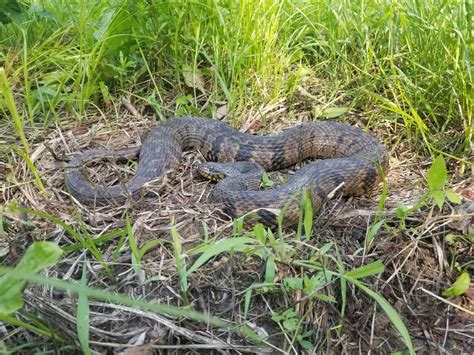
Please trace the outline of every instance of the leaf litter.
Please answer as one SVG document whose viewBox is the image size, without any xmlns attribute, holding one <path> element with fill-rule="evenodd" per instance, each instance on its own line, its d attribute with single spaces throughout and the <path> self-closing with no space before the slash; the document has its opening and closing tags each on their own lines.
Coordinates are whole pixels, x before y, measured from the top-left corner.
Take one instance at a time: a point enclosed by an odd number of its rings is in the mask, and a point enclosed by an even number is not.
<svg viewBox="0 0 474 355">
<path fill-rule="evenodd" d="M 77 231 L 83 228 L 96 238 L 124 227 L 125 215 L 132 221 L 133 234 L 139 248 L 154 240 L 161 240 L 148 249 L 141 260 L 142 277 L 137 276 L 130 249 L 126 243 L 119 248 L 119 237 L 100 245 L 103 258 L 113 271 L 113 279 L 105 276 L 103 264 L 90 258 L 83 263 L 83 250 L 77 249 L 48 271 L 48 275 L 66 280 L 80 280 L 83 266 L 88 270 L 89 285 L 109 291 L 171 305 L 184 306 L 172 245 L 171 228 L 175 227 L 181 237 L 184 261 L 189 269 L 200 255 L 190 253 L 208 237 L 210 244 L 231 237 L 233 228 L 232 220 L 207 200 L 213 184 L 196 176 L 196 167 L 204 158 L 195 152 L 185 153 L 175 178 L 147 186 L 150 196 L 118 206 L 88 207 L 74 201 L 64 187 L 64 162 L 56 157 L 68 157 L 79 151 L 100 147 L 114 149 L 137 146 L 156 120 L 142 112 L 139 118 L 124 111 L 120 121 L 106 121 L 98 117 L 92 117 L 77 127 L 72 123 L 53 130 L 43 129 L 43 141 L 32 144 L 34 162 L 46 187 L 46 194 L 39 193 L 24 162 L 16 154 L 10 154 L 1 162 L 3 184 L 1 198 L 5 205 L 14 202 L 55 216 Z M 424 176 L 432 161 L 412 153 L 410 145 L 405 142 L 393 144 L 388 128 L 381 124 L 371 128 L 391 149 L 391 170 L 387 176 L 388 194 L 382 214 L 386 225 L 377 231 L 370 253 L 363 255 L 365 237 L 377 207 L 380 189 L 369 196 L 347 199 L 337 195 L 324 206 L 314 221 L 315 236 L 305 243 L 318 247 L 330 241 L 336 245 L 347 270 L 379 260 L 385 264 L 385 273 L 364 280 L 373 291 L 385 297 L 401 316 L 416 346 L 424 351 L 460 353 L 474 349 L 474 318 L 451 304 L 473 310 L 473 285 L 462 295 L 448 297 L 450 305 L 424 291 L 439 295 L 453 284 L 459 275 L 455 266 L 472 264 L 473 243 L 458 237 L 450 244 L 443 239 L 448 234 L 462 235 L 470 227 L 462 222 L 474 216 L 468 200 L 464 199 L 464 210 L 446 203 L 441 213 L 435 206 L 415 211 L 406 218 L 404 229 L 396 229 L 400 224 L 394 213 L 401 202 L 408 206 L 415 204 L 426 190 Z M 373 299 L 351 285 L 347 293 L 347 309 L 339 332 L 332 331 L 330 339 L 326 339 L 327 332 L 340 323 L 340 313 L 337 306 L 323 300 L 313 300 L 310 309 L 298 292 L 289 293 L 271 292 L 254 295 L 244 318 L 244 294 L 253 284 L 263 281 L 262 262 L 258 257 L 225 253 L 211 259 L 189 274 L 189 293 L 194 309 L 238 323 L 245 321 L 259 333 L 271 335 L 263 344 L 255 345 L 236 334 L 194 322 L 117 305 L 90 301 L 90 346 L 97 351 L 122 351 L 136 347 L 194 352 L 204 351 L 233 352 L 286 352 L 288 341 L 272 318 L 272 313 L 286 310 L 293 306 L 300 316 L 308 309 L 304 323 L 307 328 L 315 329 L 310 338 L 320 352 L 388 352 L 403 349 L 403 344 L 383 311 L 375 306 Z M 35 240 L 50 240 L 64 247 L 77 242 L 55 223 L 32 215 L 20 216 L 5 209 L 3 219 L 8 228 L 0 245 L 3 264 L 16 265 L 28 244 Z M 29 286 L 24 294 L 26 305 L 17 316 L 33 313 L 62 337 L 78 345 L 74 297 L 45 286 Z M 243 130 L 277 132 L 309 119 L 313 109 L 303 103 L 292 111 L 281 101 L 259 109 L 238 113 L 247 119 Z M 133 174 L 134 164 L 104 163 L 91 164 L 91 180 L 108 182 L 125 181 Z M 290 265 L 276 265 L 276 280 L 301 276 L 301 270 Z M 467 177 L 455 176 L 451 185 L 455 190 L 468 191 L 473 188 Z M 8 341 L 17 344 L 36 338 L 34 334 L 22 331 L 9 336 Z M 327 295 L 340 302 L 339 285 L 332 283 L 327 286 Z M 356 124 L 367 121 L 363 115 L 352 113 L 344 116 L 344 120 Z M 285 241 L 295 247 L 295 230 L 285 230 Z M 309 250 L 297 248 L 297 258 L 303 259 Z M 6 337 L 11 328 L 3 326 L 0 331 Z M 274 182 L 282 173 L 269 173 Z M 15 179 L 3 179 L 6 173 Z"/>
</svg>

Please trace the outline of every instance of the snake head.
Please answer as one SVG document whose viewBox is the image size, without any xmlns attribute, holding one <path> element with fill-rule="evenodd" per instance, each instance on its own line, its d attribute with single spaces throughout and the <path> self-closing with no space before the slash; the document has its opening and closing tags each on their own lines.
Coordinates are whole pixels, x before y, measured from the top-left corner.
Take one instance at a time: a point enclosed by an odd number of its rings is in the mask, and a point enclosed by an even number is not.
<svg viewBox="0 0 474 355">
<path fill-rule="evenodd" d="M 258 164 L 251 162 L 239 162 L 227 163 L 205 162 L 198 167 L 198 171 L 200 175 L 210 180 L 214 181 L 218 181 L 222 180 L 227 177 L 236 177 L 240 175 L 249 174 L 255 175 L 263 173 L 265 170 Z"/>
</svg>

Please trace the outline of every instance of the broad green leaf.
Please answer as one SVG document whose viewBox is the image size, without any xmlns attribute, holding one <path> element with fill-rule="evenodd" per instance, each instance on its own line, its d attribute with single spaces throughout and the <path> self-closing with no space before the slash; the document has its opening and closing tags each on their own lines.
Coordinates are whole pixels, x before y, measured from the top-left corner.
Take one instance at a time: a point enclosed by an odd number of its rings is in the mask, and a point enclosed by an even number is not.
<svg viewBox="0 0 474 355">
<path fill-rule="evenodd" d="M 275 314 L 270 318 L 274 321 L 277 322 L 283 319 L 284 318 L 282 314 Z"/>
<path fill-rule="evenodd" d="M 383 263 L 379 260 L 378 260 L 374 262 L 360 267 L 352 270 L 346 273 L 345 272 L 345 276 L 349 278 L 356 279 L 362 278 L 382 273 L 384 271 L 384 267 Z"/>
<path fill-rule="evenodd" d="M 306 340 L 299 340 L 299 343 L 303 349 L 308 350 L 314 350 L 314 345 L 310 342 Z"/>
<path fill-rule="evenodd" d="M 268 188 L 273 186 L 274 184 L 274 182 L 272 181 L 267 173 L 263 173 L 261 179 L 261 187 Z"/>
<path fill-rule="evenodd" d="M 265 230 L 264 226 L 260 223 L 259 223 L 254 226 L 253 231 L 255 235 L 255 237 L 261 245 L 265 245 Z"/>
<path fill-rule="evenodd" d="M 317 280 L 314 277 L 310 278 L 306 275 L 304 275 L 303 283 L 304 285 L 303 290 L 305 293 L 306 294 L 311 294 L 317 286 L 316 283 Z"/>
<path fill-rule="evenodd" d="M 267 259 L 265 274 L 265 283 L 268 283 L 273 284 L 275 279 L 275 273 L 276 267 L 274 258 L 271 254 Z"/>
<path fill-rule="evenodd" d="M 470 276 L 468 272 L 464 271 L 452 285 L 452 286 L 447 289 L 441 294 L 446 297 L 451 296 L 458 296 L 463 294 L 469 289 L 470 285 Z"/>
<path fill-rule="evenodd" d="M 299 290 L 303 289 L 303 280 L 302 278 L 294 277 L 286 277 L 288 278 L 284 278 L 283 281 L 284 286 L 294 290 Z"/>
<path fill-rule="evenodd" d="M 309 277 L 305 275 L 304 278 L 304 287 L 303 289 L 306 294 L 310 294 L 316 289 L 321 287 L 326 283 L 323 272 L 319 272 L 315 275 L 313 275 L 310 279 Z"/>
<path fill-rule="evenodd" d="M 406 218 L 407 217 L 407 213 L 408 209 L 404 204 L 400 203 L 399 203 L 396 209 L 396 211 L 395 213 L 397 218 L 402 220 Z"/>
<path fill-rule="evenodd" d="M 326 118 L 334 118 L 342 115 L 348 112 L 349 108 L 347 107 L 331 107 L 324 110 L 321 115 Z"/>
<path fill-rule="evenodd" d="M 210 245 L 203 253 L 195 262 L 188 271 L 188 276 L 195 271 L 209 260 L 215 256 L 221 253 L 233 250 L 239 249 L 239 250 L 243 247 L 247 247 L 251 245 L 255 245 L 255 241 L 253 238 L 245 237 L 237 237 L 235 238 L 222 240 L 213 245 Z"/>
<path fill-rule="evenodd" d="M 23 257 L 15 268 L 15 270 L 21 271 L 25 272 L 36 273 L 47 267 L 54 265 L 59 259 L 63 252 L 61 248 L 57 244 L 50 242 L 44 241 L 42 242 L 35 242 L 29 246 L 25 253 Z"/>
<path fill-rule="evenodd" d="M 0 313 L 9 314 L 19 309 L 23 306 L 23 300 L 21 294 L 26 282 L 17 280 L 14 276 L 17 272 L 32 274 L 38 273 L 39 271 L 56 263 L 63 252 L 61 248 L 55 244 L 50 242 L 35 242 L 27 249 L 23 257 L 14 269 L 0 278 Z"/>
<path fill-rule="evenodd" d="M 297 329 L 299 320 L 296 318 L 290 318 L 285 320 L 284 319 L 283 324 L 284 328 L 289 331 L 293 331 Z"/>
<path fill-rule="evenodd" d="M 233 234 L 235 235 L 239 235 L 242 231 L 244 223 L 244 217 L 246 216 L 242 216 L 242 217 L 237 218 L 233 220 Z"/>
<path fill-rule="evenodd" d="M 435 190 L 430 192 L 435 202 L 439 208 L 440 209 L 442 209 L 443 206 L 445 201 L 445 197 L 444 193 L 440 190 Z"/>
<path fill-rule="evenodd" d="M 183 76 L 185 83 L 188 87 L 200 90 L 203 94 L 206 94 L 205 85 L 205 80 L 201 72 L 196 67 L 192 67 L 188 65 L 183 65 L 182 70 Z"/>
<path fill-rule="evenodd" d="M 445 192 L 445 194 L 448 200 L 453 203 L 458 204 L 462 203 L 461 202 L 461 198 L 460 195 L 455 192 L 451 189 L 446 189 Z"/>
<path fill-rule="evenodd" d="M 442 190 L 447 180 L 447 172 L 445 163 L 444 159 L 442 155 L 438 155 L 429 169 L 427 173 L 427 182 L 429 187 L 431 191 Z"/>
<path fill-rule="evenodd" d="M 448 234 L 444 237 L 445 242 L 448 244 L 452 244 L 454 243 L 456 239 L 456 235 L 450 233 Z"/>
</svg>

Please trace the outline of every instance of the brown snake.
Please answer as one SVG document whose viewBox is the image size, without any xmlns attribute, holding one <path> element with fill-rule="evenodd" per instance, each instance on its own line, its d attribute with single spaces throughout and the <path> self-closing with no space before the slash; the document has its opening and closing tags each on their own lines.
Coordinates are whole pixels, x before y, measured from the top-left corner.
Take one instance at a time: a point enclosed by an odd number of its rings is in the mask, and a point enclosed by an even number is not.
<svg viewBox="0 0 474 355">
<path fill-rule="evenodd" d="M 163 177 L 177 168 L 183 150 L 198 149 L 208 161 L 227 162 L 245 161 L 257 163 L 268 171 L 283 169 L 307 159 L 315 158 L 322 159 L 305 165 L 289 178 L 288 182 L 272 189 L 258 190 L 258 183 L 262 170 L 257 170 L 232 178 L 226 178 L 217 184 L 212 195 L 213 201 L 223 203 L 225 212 L 235 217 L 254 211 L 252 220 L 274 226 L 278 212 L 284 209 L 284 225 L 296 224 L 299 214 L 302 189 L 307 188 L 315 212 L 321 207 L 330 192 L 339 187 L 346 195 L 360 195 L 370 190 L 380 179 L 380 167 L 385 173 L 388 166 L 388 155 L 382 144 L 374 137 L 355 127 L 330 121 L 313 122 L 302 124 L 274 136 L 263 136 L 240 133 L 221 121 L 192 117 L 181 117 L 162 122 L 150 132 L 141 147 L 118 151 L 92 150 L 79 154 L 70 161 L 66 170 L 66 185 L 71 194 L 80 201 L 92 204 L 104 205 L 114 201 L 122 202 L 131 197 L 137 199 L 146 183 Z M 136 173 L 128 182 L 108 187 L 100 185 L 96 187 L 86 179 L 80 168 L 88 161 L 97 158 L 122 158 L 139 153 L 139 164 Z"/>
</svg>

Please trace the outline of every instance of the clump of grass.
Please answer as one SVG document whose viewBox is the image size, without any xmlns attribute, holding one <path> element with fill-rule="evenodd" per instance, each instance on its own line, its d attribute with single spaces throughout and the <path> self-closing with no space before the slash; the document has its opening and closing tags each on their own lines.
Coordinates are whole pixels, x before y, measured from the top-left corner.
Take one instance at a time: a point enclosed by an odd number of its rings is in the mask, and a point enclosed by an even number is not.
<svg viewBox="0 0 474 355">
<path fill-rule="evenodd" d="M 379 119 L 401 122 L 408 137 L 423 138 L 419 141 L 433 153 L 451 143 L 453 156 L 461 156 L 471 149 L 473 108 L 472 45 L 467 2 L 405 1 L 387 1 L 378 0 L 325 2 L 302 1 L 195 1 L 115 1 L 112 5 L 105 0 L 86 5 L 80 1 L 51 0 L 40 4 L 23 4 L 21 14 L 15 21 L 0 28 L 0 63 L 17 83 L 17 92 L 24 97 L 25 110 L 32 120 L 60 120 L 58 110 L 66 109 L 79 118 L 88 110 L 135 86 L 134 94 L 149 103 L 160 116 L 172 114 L 166 112 L 171 104 L 163 98 L 172 91 L 175 99 L 186 98 L 186 110 L 210 115 L 220 102 L 225 101 L 236 110 L 254 102 L 291 98 L 296 89 L 310 77 L 328 78 L 334 90 L 344 89 L 354 107 L 378 106 L 382 110 Z M 458 129 L 461 135 L 445 135 L 453 129 Z"/>
</svg>

